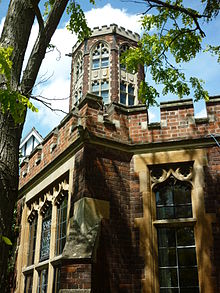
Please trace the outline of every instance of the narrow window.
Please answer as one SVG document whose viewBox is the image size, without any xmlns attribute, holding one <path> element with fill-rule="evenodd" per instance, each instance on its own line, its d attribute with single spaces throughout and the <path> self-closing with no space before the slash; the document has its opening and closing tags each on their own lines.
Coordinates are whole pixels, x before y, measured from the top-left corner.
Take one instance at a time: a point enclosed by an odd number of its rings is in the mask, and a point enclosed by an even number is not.
<svg viewBox="0 0 220 293">
<path fill-rule="evenodd" d="M 161 293 L 171 292 L 178 293 L 195 293 L 199 292 L 197 265 L 196 256 L 196 250 L 194 236 L 194 228 L 187 225 L 187 218 L 192 218 L 191 187 L 191 185 L 187 182 L 180 181 L 172 176 L 162 184 L 158 184 L 155 189 L 156 203 L 156 210 L 157 220 L 167 220 L 166 227 L 157 226 L 158 250 L 159 281 Z M 180 218 L 182 219 L 182 223 L 179 227 L 178 220 Z M 172 219 L 172 223 L 168 221 Z M 184 224 L 184 218 L 186 222 Z"/>
<path fill-rule="evenodd" d="M 25 288 L 24 292 L 27 293 L 32 293 L 33 277 L 33 273 L 26 275 L 25 278 Z"/>
<path fill-rule="evenodd" d="M 51 227 L 51 222 L 52 208 L 50 205 L 47 210 L 43 217 L 42 224 L 41 241 L 40 259 L 40 262 L 49 258 L 50 249 L 50 245 Z"/>
<path fill-rule="evenodd" d="M 62 253 L 64 246 L 66 242 L 66 237 L 67 219 L 67 198 L 66 196 L 58 207 L 57 212 L 57 221 L 56 240 L 56 255 L 60 255 Z"/>
<path fill-rule="evenodd" d="M 28 259 L 28 266 L 33 264 L 34 263 L 35 251 L 36 240 L 37 224 L 37 218 L 38 220 L 37 214 L 31 223 L 30 222 L 29 231 L 29 242 Z"/>
<path fill-rule="evenodd" d="M 48 270 L 47 268 L 42 270 L 39 273 L 38 291 L 38 293 L 47 293 L 47 289 L 48 277 Z"/>
<path fill-rule="evenodd" d="M 60 278 L 61 268 L 62 267 L 58 266 L 54 268 L 54 272 L 53 287 L 53 293 L 58 293 L 60 288 Z"/>
<path fill-rule="evenodd" d="M 108 67 L 109 65 L 109 50 L 106 44 L 100 42 L 95 48 L 93 51 L 92 56 L 92 69 L 96 69 Z"/>
</svg>

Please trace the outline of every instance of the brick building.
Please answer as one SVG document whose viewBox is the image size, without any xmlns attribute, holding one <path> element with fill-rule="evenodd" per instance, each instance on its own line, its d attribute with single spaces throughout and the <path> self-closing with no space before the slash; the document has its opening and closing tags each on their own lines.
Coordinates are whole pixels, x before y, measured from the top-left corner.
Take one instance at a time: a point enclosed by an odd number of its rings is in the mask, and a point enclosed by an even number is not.
<svg viewBox="0 0 220 293">
<path fill-rule="evenodd" d="M 131 293 L 188 292 L 214 293 L 220 291 L 220 196 L 219 192 L 220 170 L 220 149 L 219 145 L 220 125 L 220 97 L 213 97 L 206 103 L 207 118 L 197 120 L 194 116 L 193 103 L 191 99 L 161 103 L 161 123 L 148 123 L 146 107 L 138 103 L 137 95 L 139 82 L 144 78 L 143 68 L 140 67 L 138 73 L 129 73 L 120 63 L 120 54 L 129 47 L 137 46 L 138 35 L 112 24 L 110 27 L 95 28 L 91 37 L 73 48 L 72 60 L 70 112 L 62 121 L 22 163 L 19 193 L 18 212 L 20 216 L 20 233 L 16 266 L 16 292 L 111 293 L 127 292 Z"/>
</svg>

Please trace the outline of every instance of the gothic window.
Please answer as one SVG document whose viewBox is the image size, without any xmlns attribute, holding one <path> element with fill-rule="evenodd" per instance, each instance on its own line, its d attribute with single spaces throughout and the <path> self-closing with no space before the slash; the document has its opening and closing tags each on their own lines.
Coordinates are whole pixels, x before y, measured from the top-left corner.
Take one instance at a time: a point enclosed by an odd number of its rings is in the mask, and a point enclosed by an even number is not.
<svg viewBox="0 0 220 293">
<path fill-rule="evenodd" d="M 50 245 L 51 227 L 51 221 L 52 209 L 51 204 L 47 209 L 43 217 L 42 224 L 41 240 L 40 257 L 40 262 L 49 258 L 50 249 Z"/>
<path fill-rule="evenodd" d="M 78 91 L 75 92 L 75 104 L 78 104 L 79 101 L 82 97 L 82 88 L 81 86 L 78 90 Z"/>
<path fill-rule="evenodd" d="M 104 101 L 104 103 L 108 103 L 109 101 L 109 84 L 108 80 L 104 80 L 100 81 L 95 80 L 94 82 L 93 80 L 92 87 L 92 93 L 94 94 L 102 97 Z"/>
<path fill-rule="evenodd" d="M 92 53 L 92 69 L 96 69 L 108 67 L 109 65 L 109 50 L 108 46 L 104 43 L 101 42 L 97 44 L 97 45 L 94 49 Z"/>
<path fill-rule="evenodd" d="M 29 273 L 31 274 L 27 274 L 25 277 L 25 288 L 24 292 L 27 293 L 32 293 L 33 277 L 33 273 Z"/>
<path fill-rule="evenodd" d="M 120 69 L 125 70 L 126 70 L 126 66 L 123 64 L 122 64 L 121 60 L 124 53 L 129 49 L 129 45 L 127 44 L 123 44 L 120 48 Z"/>
<path fill-rule="evenodd" d="M 48 268 L 44 268 L 46 269 L 41 270 L 39 273 L 38 289 L 38 293 L 46 293 L 47 291 L 48 275 Z"/>
<path fill-rule="evenodd" d="M 66 237 L 67 219 L 67 197 L 64 197 L 64 198 L 57 208 L 57 221 L 56 240 L 56 255 L 58 255 L 62 253 L 66 241 Z"/>
<path fill-rule="evenodd" d="M 125 82 L 121 82 L 120 85 L 120 103 L 123 104 L 130 106 L 134 105 L 135 100 L 134 91 L 134 85 Z"/>
<path fill-rule="evenodd" d="M 75 65 L 74 69 L 75 73 L 75 81 L 76 79 L 76 82 L 83 73 L 83 57 L 81 51 L 77 56 L 75 61 Z"/>
<path fill-rule="evenodd" d="M 194 228 L 188 219 L 192 219 L 191 186 L 190 179 L 192 175 L 189 167 L 188 170 L 188 174 L 183 172 L 180 168 L 173 168 L 168 170 L 164 169 L 159 172 L 156 170 L 151 171 L 151 179 L 154 183 L 153 191 L 154 191 L 156 199 L 156 220 L 154 223 L 157 230 L 158 252 L 158 263 L 159 279 L 160 293 L 170 292 L 179 293 L 199 292 L 198 275 L 196 256 L 196 250 L 194 236 Z M 165 226 L 161 224 L 161 220 L 165 221 Z M 181 223 L 180 225 L 179 219 L 181 219 Z"/>
<path fill-rule="evenodd" d="M 53 293 L 58 293 L 60 288 L 60 279 L 61 267 L 59 266 L 55 267 L 54 268 L 54 272 L 53 287 Z"/>
<path fill-rule="evenodd" d="M 28 265 L 30 265 L 34 263 L 35 251 L 37 228 L 37 221 L 38 219 L 37 214 L 31 222 L 30 221 L 29 232 L 29 242 L 28 259 Z"/>
</svg>

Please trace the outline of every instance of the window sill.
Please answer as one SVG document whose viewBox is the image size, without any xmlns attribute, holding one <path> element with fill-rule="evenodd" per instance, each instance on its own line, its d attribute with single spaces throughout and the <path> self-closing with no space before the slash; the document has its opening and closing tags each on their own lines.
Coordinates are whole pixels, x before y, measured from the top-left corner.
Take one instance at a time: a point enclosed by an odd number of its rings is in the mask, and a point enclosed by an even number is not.
<svg viewBox="0 0 220 293">
<path fill-rule="evenodd" d="M 181 218 L 177 219 L 171 219 L 161 220 L 157 220 L 153 221 L 153 225 L 156 226 L 165 227 L 169 226 L 170 227 L 189 226 L 194 226 L 197 220 L 194 218 Z"/>
<path fill-rule="evenodd" d="M 33 263 L 32 265 L 30 265 L 22 269 L 22 273 L 26 274 L 32 272 L 33 271 L 35 267 Z"/>
</svg>

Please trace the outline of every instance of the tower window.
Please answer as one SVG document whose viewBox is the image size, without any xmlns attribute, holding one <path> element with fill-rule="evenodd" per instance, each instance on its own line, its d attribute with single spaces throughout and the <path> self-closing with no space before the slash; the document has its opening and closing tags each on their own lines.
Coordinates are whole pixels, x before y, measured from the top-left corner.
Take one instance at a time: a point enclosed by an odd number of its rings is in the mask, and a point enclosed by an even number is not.
<svg viewBox="0 0 220 293">
<path fill-rule="evenodd" d="M 99 43 L 95 48 L 92 54 L 92 69 L 104 68 L 109 66 L 109 50 L 106 44 L 102 43 Z"/>
<path fill-rule="evenodd" d="M 109 84 L 108 80 L 104 80 L 100 81 L 94 81 L 92 84 L 92 93 L 94 94 L 102 97 L 104 101 L 104 103 L 108 103 L 109 101 Z"/>
<path fill-rule="evenodd" d="M 126 82 L 121 82 L 120 85 L 120 103 L 123 104 L 131 106 L 134 105 L 135 101 L 134 90 L 134 85 L 125 83 Z"/>
</svg>

